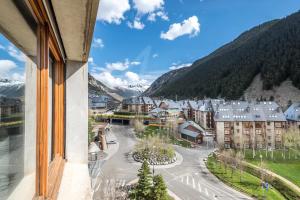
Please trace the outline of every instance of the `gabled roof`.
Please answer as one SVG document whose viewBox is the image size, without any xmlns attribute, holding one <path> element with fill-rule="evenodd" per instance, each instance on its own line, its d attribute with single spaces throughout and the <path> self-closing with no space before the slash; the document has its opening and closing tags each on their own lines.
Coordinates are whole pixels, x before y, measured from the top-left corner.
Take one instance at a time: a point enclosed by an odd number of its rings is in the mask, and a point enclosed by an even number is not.
<svg viewBox="0 0 300 200">
<path fill-rule="evenodd" d="M 198 102 L 199 103 L 198 101 L 189 100 L 188 102 L 190 107 L 194 110 L 197 110 L 199 106 Z"/>
<path fill-rule="evenodd" d="M 286 121 L 286 119 L 281 109 L 277 103 L 273 102 L 258 102 L 236 101 L 232 101 L 230 102 L 226 102 L 222 104 L 218 104 L 220 105 L 216 108 L 214 119 L 216 121 Z"/>
<path fill-rule="evenodd" d="M 294 103 L 286 110 L 284 114 L 285 114 L 287 120 L 296 121 L 300 122 L 300 102 L 296 103 Z"/>
<path fill-rule="evenodd" d="M 188 109 L 189 107 L 188 101 L 186 100 L 182 100 L 177 102 L 179 105 L 180 109 Z"/>
<path fill-rule="evenodd" d="M 193 137 L 197 137 L 200 134 L 205 135 L 205 132 L 203 128 L 194 122 L 192 121 L 187 121 L 183 123 L 184 124 L 179 125 L 179 131 L 182 135 L 183 134 Z M 190 126 L 191 126 L 196 130 L 198 131 L 194 131 L 188 128 Z"/>
<path fill-rule="evenodd" d="M 143 102 L 148 105 L 154 105 L 154 101 L 149 97 L 144 97 L 146 96 L 142 97 Z"/>
<path fill-rule="evenodd" d="M 154 103 L 156 107 L 160 107 L 159 106 L 161 102 L 161 100 L 154 100 Z"/>
<path fill-rule="evenodd" d="M 131 98 L 125 99 L 121 102 L 124 104 L 129 104 L 130 105 L 131 104 L 136 105 L 140 105 L 144 104 L 142 97 L 133 97 Z"/>
<path fill-rule="evenodd" d="M 167 107 L 168 110 L 175 109 L 181 110 L 181 108 L 180 103 L 176 102 L 172 100 L 162 100 L 160 104 L 160 107 L 162 103 L 164 103 L 168 106 Z"/>
</svg>

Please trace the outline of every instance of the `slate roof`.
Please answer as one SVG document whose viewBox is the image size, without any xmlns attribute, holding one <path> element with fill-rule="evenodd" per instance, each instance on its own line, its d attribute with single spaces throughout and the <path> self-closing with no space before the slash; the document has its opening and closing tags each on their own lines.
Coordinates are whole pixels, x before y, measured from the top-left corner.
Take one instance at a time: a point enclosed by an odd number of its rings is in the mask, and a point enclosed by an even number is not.
<svg viewBox="0 0 300 200">
<path fill-rule="evenodd" d="M 199 106 L 198 103 L 201 101 L 195 101 L 189 100 L 188 102 L 190 106 L 193 110 L 197 110 Z"/>
<path fill-rule="evenodd" d="M 124 104 L 130 104 L 128 105 L 132 104 L 136 105 L 140 105 L 144 104 L 142 97 L 133 97 L 131 98 L 125 99 L 121 102 Z"/>
<path fill-rule="evenodd" d="M 159 106 L 161 102 L 161 100 L 154 100 L 155 106 L 158 107 L 159 107 Z"/>
<path fill-rule="evenodd" d="M 182 100 L 177 102 L 179 105 L 180 109 L 188 109 L 189 108 L 188 101 L 189 100 Z"/>
<path fill-rule="evenodd" d="M 284 114 L 278 104 L 274 102 L 258 102 L 236 101 L 232 101 L 230 102 L 226 102 L 222 104 L 221 104 L 216 108 L 215 113 L 214 120 L 217 121 L 286 121 L 285 115 Z"/>
<path fill-rule="evenodd" d="M 296 103 L 294 103 L 286 110 L 284 114 L 285 114 L 287 120 L 293 121 L 297 121 L 300 122 L 300 102 Z"/>
<path fill-rule="evenodd" d="M 179 102 L 176 102 L 172 100 L 166 99 L 167 100 L 162 100 L 161 103 L 165 103 L 167 105 L 168 109 L 168 110 L 175 109 L 181 110 L 181 106 Z"/>
<path fill-rule="evenodd" d="M 204 129 L 200 126 L 194 122 L 192 121 L 187 121 L 183 123 L 184 124 L 179 125 L 179 132 L 182 134 L 184 134 L 195 138 L 196 137 L 200 134 L 203 134 L 204 136 L 205 132 Z M 201 133 L 193 131 L 186 129 L 186 128 L 191 125 L 192 126 L 201 132 Z"/>
<path fill-rule="evenodd" d="M 149 97 L 142 97 L 143 100 L 145 104 L 150 105 L 154 105 L 154 101 Z"/>
</svg>

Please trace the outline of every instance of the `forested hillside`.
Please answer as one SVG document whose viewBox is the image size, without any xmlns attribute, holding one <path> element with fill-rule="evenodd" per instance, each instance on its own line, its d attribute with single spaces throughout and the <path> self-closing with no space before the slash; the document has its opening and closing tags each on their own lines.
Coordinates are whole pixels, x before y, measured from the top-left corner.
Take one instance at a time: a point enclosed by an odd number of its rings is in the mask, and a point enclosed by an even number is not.
<svg viewBox="0 0 300 200">
<path fill-rule="evenodd" d="M 289 77 L 295 87 L 300 88 L 300 11 L 280 20 L 275 20 L 262 24 L 242 34 L 235 40 L 220 48 L 208 56 L 199 60 L 195 61 L 193 65 L 181 73 L 177 73 L 173 76 L 166 76 L 167 80 L 164 80 L 162 85 L 158 86 L 156 80 L 153 84 L 144 94 L 155 96 L 162 96 L 172 98 L 176 95 L 180 98 L 203 97 L 205 96 L 214 98 L 219 96 L 232 99 L 237 99 L 243 96 L 244 92 L 249 86 L 256 75 L 260 74 L 263 82 L 263 89 L 268 90 L 279 85 Z M 152 89 L 155 84 L 155 91 Z M 161 77 L 158 81 L 162 82 Z"/>
</svg>

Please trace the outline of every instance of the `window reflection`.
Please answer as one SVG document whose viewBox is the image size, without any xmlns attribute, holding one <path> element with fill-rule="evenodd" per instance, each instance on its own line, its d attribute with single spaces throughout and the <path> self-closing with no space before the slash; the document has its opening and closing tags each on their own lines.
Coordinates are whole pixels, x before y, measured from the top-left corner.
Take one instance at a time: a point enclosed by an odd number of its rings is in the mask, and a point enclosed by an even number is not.
<svg viewBox="0 0 300 200">
<path fill-rule="evenodd" d="M 24 176 L 24 126 L 24 120 L 25 114 L 24 110 L 25 104 L 25 84 L 24 80 L 25 74 L 25 55 L 21 52 L 7 40 L 4 36 L 0 35 L 1 40 L 2 50 L 0 53 L 0 123 L 0 197 L 5 199 L 12 191 Z"/>
</svg>

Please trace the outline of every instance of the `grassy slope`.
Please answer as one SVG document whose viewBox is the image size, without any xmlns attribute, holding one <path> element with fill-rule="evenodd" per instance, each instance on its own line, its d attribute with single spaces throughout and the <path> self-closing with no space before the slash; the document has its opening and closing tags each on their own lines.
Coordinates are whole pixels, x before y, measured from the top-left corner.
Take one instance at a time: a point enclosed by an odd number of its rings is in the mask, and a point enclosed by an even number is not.
<svg viewBox="0 0 300 200">
<path fill-rule="evenodd" d="M 258 166 L 260 165 L 260 159 L 259 155 L 261 154 L 263 157 L 263 161 L 268 169 L 283 177 L 284 177 L 300 187 L 300 159 L 298 155 L 298 159 L 295 159 L 294 154 L 292 151 L 290 160 L 289 157 L 288 153 L 286 153 L 286 159 L 284 159 L 282 155 L 282 151 L 276 151 L 274 154 L 273 160 L 271 157 L 271 153 L 269 151 L 267 157 L 265 151 L 257 152 L 256 157 L 253 159 L 251 151 L 247 151 L 245 157 L 247 161 Z"/>
<path fill-rule="evenodd" d="M 235 170 L 232 177 L 231 176 L 231 169 L 228 168 L 226 172 L 225 173 L 225 168 L 222 164 L 220 168 L 220 164 L 216 161 L 214 157 L 209 157 L 208 160 L 207 166 L 209 170 L 221 180 L 227 184 L 245 193 L 258 199 L 264 199 L 264 194 L 262 193 L 266 193 L 265 194 L 267 198 L 266 199 L 278 200 L 282 200 L 286 199 L 276 190 L 277 189 L 271 188 L 266 192 L 263 192 L 261 185 L 260 186 L 261 180 L 256 177 L 247 173 L 243 172 L 242 175 L 242 180 L 240 183 L 240 173 Z"/>
</svg>

